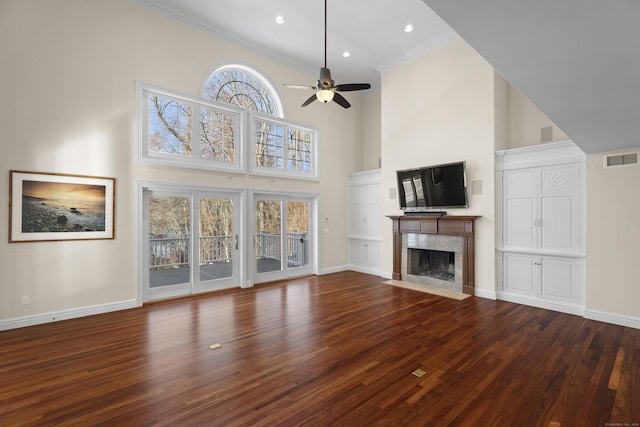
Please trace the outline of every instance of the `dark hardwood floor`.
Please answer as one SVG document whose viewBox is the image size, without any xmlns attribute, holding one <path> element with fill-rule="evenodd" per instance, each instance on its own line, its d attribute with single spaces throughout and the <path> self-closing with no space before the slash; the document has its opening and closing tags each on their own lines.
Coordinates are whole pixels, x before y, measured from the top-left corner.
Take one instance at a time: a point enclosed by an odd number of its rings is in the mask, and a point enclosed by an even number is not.
<svg viewBox="0 0 640 427">
<path fill-rule="evenodd" d="M 473 297 L 459 301 L 385 285 L 380 278 L 351 271 L 148 305 L 143 308 L 0 332 L 0 426 L 44 425 L 169 426 L 276 426 L 582 426 L 631 425 L 640 423 L 640 331 L 531 307 Z M 418 367 L 427 373 L 420 378 L 411 374 Z M 215 342 L 223 345 L 214 351 L 208 348 Z"/>
</svg>

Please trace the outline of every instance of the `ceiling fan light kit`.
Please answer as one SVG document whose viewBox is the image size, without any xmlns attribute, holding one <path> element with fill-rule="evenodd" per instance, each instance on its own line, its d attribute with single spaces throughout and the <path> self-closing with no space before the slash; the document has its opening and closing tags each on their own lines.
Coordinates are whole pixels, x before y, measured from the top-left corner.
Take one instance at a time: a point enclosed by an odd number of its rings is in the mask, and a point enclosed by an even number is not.
<svg viewBox="0 0 640 427">
<path fill-rule="evenodd" d="M 330 90 L 318 90 L 320 91 L 316 92 L 316 96 L 318 100 L 324 103 L 327 103 L 333 100 L 334 96 L 334 92 Z"/>
<path fill-rule="evenodd" d="M 327 103 L 333 101 L 345 108 L 349 108 L 351 105 L 344 97 L 337 93 L 341 91 L 353 91 L 370 89 L 371 85 L 368 83 L 362 83 L 342 84 L 336 85 L 334 81 L 331 77 L 331 73 L 329 68 L 327 68 L 327 0 L 324 0 L 324 19 L 324 66 L 320 70 L 319 78 L 316 83 L 316 86 L 295 85 L 285 84 L 284 86 L 297 89 L 311 89 L 317 91 L 300 106 L 305 107 L 317 99 L 323 103 Z"/>
</svg>

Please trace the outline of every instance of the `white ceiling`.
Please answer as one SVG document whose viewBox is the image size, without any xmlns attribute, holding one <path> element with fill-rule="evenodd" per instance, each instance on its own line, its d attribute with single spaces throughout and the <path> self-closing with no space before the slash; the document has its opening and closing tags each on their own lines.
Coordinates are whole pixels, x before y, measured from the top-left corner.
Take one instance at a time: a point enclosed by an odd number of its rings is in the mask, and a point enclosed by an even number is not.
<svg viewBox="0 0 640 427">
<path fill-rule="evenodd" d="M 341 0 L 328 0 L 328 64 L 336 83 L 371 83 L 374 88 L 380 85 L 380 72 L 418 56 L 455 38 L 459 34 L 511 83 L 530 99 L 587 153 L 640 146 L 640 0 L 535 0 L 525 1 L 503 0 Z M 131 0 L 227 40 L 317 75 L 324 61 L 324 0 Z M 415 27 L 413 32 L 405 33 L 402 28 L 409 23 Z M 280 25 L 275 22 L 276 15 L 283 15 L 285 23 Z M 312 82 L 279 82 L 315 85 L 315 76 Z M 344 50 L 350 51 L 350 58 L 341 57 Z"/>
<path fill-rule="evenodd" d="M 327 64 L 336 83 L 370 83 L 374 88 L 380 86 L 380 71 L 419 55 L 456 37 L 454 32 L 420 0 L 327 0 Z M 324 0 L 131 0 L 166 15 L 211 33 L 219 37 L 307 71 L 314 75 L 313 80 L 306 82 L 279 82 L 314 85 L 320 69 L 324 64 Z M 404 33 L 404 26 L 410 23 L 415 29 L 410 33 Z M 276 24 L 275 19 L 278 14 L 285 18 L 284 24 Z M 343 58 L 342 53 L 346 50 L 352 54 L 349 58 Z"/>
</svg>

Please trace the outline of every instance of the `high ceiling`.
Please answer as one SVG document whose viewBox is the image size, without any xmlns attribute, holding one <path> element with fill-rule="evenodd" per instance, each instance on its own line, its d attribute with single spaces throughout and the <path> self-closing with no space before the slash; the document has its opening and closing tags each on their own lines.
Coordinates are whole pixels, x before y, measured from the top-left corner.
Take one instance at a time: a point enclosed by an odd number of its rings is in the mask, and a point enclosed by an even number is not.
<svg viewBox="0 0 640 427">
<path fill-rule="evenodd" d="M 328 0 L 328 64 L 336 83 L 371 83 L 374 88 L 380 85 L 380 71 L 407 61 L 455 38 L 458 34 L 480 53 L 499 72 L 525 95 L 587 153 L 640 146 L 640 0 L 573 0 L 551 1 L 475 0 L 380 0 L 373 2 L 362 0 Z M 317 75 L 324 61 L 324 1 L 318 0 L 131 0 L 234 43 Z M 414 30 L 408 34 L 403 31 L 406 24 L 413 24 Z M 279 14 L 285 19 L 282 25 L 274 21 Z M 345 49 L 352 54 L 347 59 L 342 56 Z M 314 84 L 316 81 L 283 83 Z"/>
<path fill-rule="evenodd" d="M 380 86 L 380 70 L 419 55 L 456 37 L 455 33 L 420 0 L 327 0 L 327 65 L 337 83 L 371 83 L 374 88 Z M 137 3 L 237 44 L 305 70 L 317 76 L 324 61 L 324 0 L 131 0 Z M 281 25 L 274 21 L 279 14 L 286 21 Z M 403 30 L 408 23 L 415 28 L 408 34 Z M 281 82 L 286 83 L 315 84 L 315 78 L 310 82 Z M 349 51 L 351 56 L 347 58 L 342 57 L 344 51 Z"/>
</svg>

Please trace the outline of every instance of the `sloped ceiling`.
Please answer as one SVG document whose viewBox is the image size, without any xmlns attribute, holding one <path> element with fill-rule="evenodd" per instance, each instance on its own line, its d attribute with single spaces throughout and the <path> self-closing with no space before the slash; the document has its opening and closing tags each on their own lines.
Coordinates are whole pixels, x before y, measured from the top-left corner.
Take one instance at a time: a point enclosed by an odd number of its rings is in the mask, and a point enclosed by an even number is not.
<svg viewBox="0 0 640 427">
<path fill-rule="evenodd" d="M 591 153 L 640 146 L 640 0 L 527 0 L 422 0 L 513 85 L 517 88 L 587 153 Z"/>
</svg>

